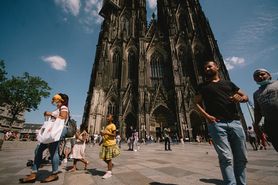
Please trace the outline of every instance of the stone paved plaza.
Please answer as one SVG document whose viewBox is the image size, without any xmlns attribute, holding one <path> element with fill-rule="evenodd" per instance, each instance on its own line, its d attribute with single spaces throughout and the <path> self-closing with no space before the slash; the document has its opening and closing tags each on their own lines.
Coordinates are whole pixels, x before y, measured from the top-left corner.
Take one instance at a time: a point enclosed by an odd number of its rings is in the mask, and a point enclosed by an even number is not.
<svg viewBox="0 0 278 185">
<path fill-rule="evenodd" d="M 114 160 L 113 176 L 105 180 L 101 178 L 104 174 L 106 169 L 106 164 L 98 158 L 99 146 L 95 146 L 87 145 L 86 152 L 87 158 L 90 162 L 88 170 L 84 170 L 82 165 L 78 164 L 79 171 L 73 172 L 68 172 L 63 165 L 60 166 L 61 172 L 59 175 L 59 180 L 47 184 L 68 185 L 133 185 L 218 185 L 222 184 L 222 179 L 216 154 L 212 146 L 206 143 L 186 143 L 172 146 L 173 151 L 163 151 L 164 144 L 154 144 L 142 145 L 139 151 L 127 151 L 127 145 L 122 145 L 122 154 Z M 0 156 L 0 185 L 8 185 L 19 184 L 17 180 L 30 172 L 30 167 L 26 167 L 26 163 L 28 159 L 33 159 L 33 155 L 36 142 L 10 141 L 4 143 Z M 247 172 L 249 185 L 278 185 L 278 155 L 272 147 L 267 150 L 252 151 L 250 146 L 247 142 L 248 150 L 248 161 Z M 51 165 L 47 165 L 40 169 L 38 180 L 34 184 L 41 184 L 40 181 L 51 172 Z M 72 162 L 68 162 L 68 166 L 72 166 Z"/>
</svg>

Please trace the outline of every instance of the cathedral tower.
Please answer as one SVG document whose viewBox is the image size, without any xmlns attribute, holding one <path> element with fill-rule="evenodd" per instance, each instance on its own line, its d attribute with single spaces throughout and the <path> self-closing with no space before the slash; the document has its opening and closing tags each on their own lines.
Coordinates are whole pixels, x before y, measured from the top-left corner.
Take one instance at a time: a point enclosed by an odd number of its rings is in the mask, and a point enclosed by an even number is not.
<svg viewBox="0 0 278 185">
<path fill-rule="evenodd" d="M 176 138 L 195 138 L 196 134 L 206 135 L 206 121 L 198 112 L 193 101 L 196 87 L 204 80 L 204 76 L 202 67 L 204 62 L 208 60 L 214 60 L 220 65 L 222 78 L 229 80 L 228 73 L 208 22 L 202 10 L 198 0 L 157 0 L 157 19 L 154 14 L 148 25 L 146 18 L 146 0 L 104 0 L 100 14 L 104 19 L 99 36 L 91 79 L 81 127 L 87 130 L 92 134 L 98 134 L 105 125 L 106 121 L 106 116 L 109 112 L 115 116 L 115 122 L 122 137 L 128 133 L 131 126 L 139 131 L 140 137 L 151 136 L 157 139 L 161 138 L 162 128 L 169 127 Z M 239 108 L 239 113 L 243 117 Z"/>
</svg>

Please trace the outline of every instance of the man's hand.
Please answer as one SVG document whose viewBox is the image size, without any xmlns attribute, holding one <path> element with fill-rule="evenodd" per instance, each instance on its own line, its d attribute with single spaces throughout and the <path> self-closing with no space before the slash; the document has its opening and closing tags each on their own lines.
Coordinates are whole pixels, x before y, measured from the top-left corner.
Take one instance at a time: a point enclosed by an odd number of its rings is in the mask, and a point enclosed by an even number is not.
<svg viewBox="0 0 278 185">
<path fill-rule="evenodd" d="M 247 102 L 248 100 L 248 96 L 240 90 L 238 90 L 234 95 L 229 97 L 230 101 L 235 102 L 233 103 Z"/>
<path fill-rule="evenodd" d="M 233 94 L 235 95 L 229 97 L 230 101 L 231 101 L 235 103 L 243 102 L 244 100 L 244 98 L 240 95 L 236 93 L 237 94 Z"/>
</svg>

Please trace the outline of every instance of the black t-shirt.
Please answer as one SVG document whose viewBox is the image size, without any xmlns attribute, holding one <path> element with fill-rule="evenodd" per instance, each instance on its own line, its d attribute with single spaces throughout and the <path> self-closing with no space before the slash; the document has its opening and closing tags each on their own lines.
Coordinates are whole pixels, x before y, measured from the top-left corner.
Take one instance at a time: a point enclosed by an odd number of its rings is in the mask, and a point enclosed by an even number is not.
<svg viewBox="0 0 278 185">
<path fill-rule="evenodd" d="M 206 112 L 215 117 L 218 119 L 227 120 L 239 120 L 239 117 L 238 112 L 236 108 L 236 104 L 229 100 L 229 97 L 235 94 L 239 89 L 235 84 L 230 81 L 222 80 L 221 80 L 217 82 L 206 82 L 199 85 L 197 94 L 201 94 L 202 98 L 204 101 L 205 108 Z"/>
</svg>

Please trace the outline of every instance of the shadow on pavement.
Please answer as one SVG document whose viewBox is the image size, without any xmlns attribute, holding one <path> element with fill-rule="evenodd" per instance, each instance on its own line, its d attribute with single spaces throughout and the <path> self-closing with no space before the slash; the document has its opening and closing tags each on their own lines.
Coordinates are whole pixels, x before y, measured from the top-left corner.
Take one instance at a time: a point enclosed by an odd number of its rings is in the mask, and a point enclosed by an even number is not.
<svg viewBox="0 0 278 185">
<path fill-rule="evenodd" d="M 94 176 L 103 176 L 106 172 L 95 169 L 90 169 L 86 170 L 89 171 L 87 172 Z"/>
<path fill-rule="evenodd" d="M 201 182 L 213 184 L 218 185 L 223 185 L 223 181 L 218 179 L 200 179 Z"/>
<path fill-rule="evenodd" d="M 151 182 L 150 185 L 176 185 L 178 184 L 173 184 L 165 183 L 155 182 Z"/>
</svg>

